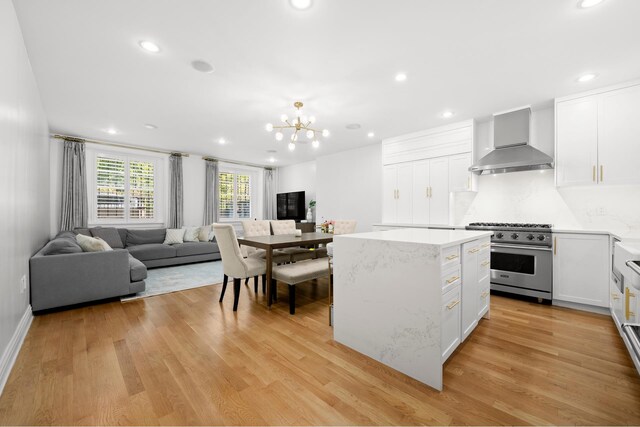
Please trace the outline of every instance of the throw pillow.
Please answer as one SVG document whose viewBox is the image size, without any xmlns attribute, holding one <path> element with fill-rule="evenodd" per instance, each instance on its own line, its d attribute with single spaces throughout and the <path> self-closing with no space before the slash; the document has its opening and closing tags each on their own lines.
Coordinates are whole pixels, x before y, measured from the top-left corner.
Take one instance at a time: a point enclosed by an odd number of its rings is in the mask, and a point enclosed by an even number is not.
<svg viewBox="0 0 640 427">
<path fill-rule="evenodd" d="M 212 230 L 212 229 L 210 225 L 206 225 L 199 228 L 198 239 L 201 242 L 205 242 L 210 240 L 209 235 Z"/>
<path fill-rule="evenodd" d="M 81 248 L 86 252 L 95 252 L 108 251 L 113 250 L 105 241 L 101 239 L 78 234 L 76 237 L 76 239 Z"/>
<path fill-rule="evenodd" d="M 42 255 L 54 255 L 76 253 L 80 253 L 84 251 L 82 249 L 76 241 L 74 235 L 73 238 L 66 236 L 57 237 L 46 244 L 42 251 Z"/>
<path fill-rule="evenodd" d="M 197 227 L 185 227 L 184 230 L 185 230 L 183 238 L 184 243 L 185 242 L 198 242 L 199 240 L 199 228 Z"/>
<path fill-rule="evenodd" d="M 167 229 L 166 232 L 166 236 L 164 241 L 163 244 L 175 244 L 182 243 L 184 242 L 183 237 L 184 239 L 185 229 Z"/>
<path fill-rule="evenodd" d="M 104 240 L 112 248 L 124 248 L 122 240 L 116 228 L 112 227 L 96 227 L 90 229 L 92 236 Z"/>
</svg>

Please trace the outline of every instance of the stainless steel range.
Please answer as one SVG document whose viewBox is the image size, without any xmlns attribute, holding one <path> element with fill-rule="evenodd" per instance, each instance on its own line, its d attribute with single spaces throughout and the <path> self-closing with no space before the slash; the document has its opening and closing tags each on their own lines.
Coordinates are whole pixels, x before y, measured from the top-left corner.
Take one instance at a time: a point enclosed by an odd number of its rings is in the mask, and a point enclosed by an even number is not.
<svg viewBox="0 0 640 427">
<path fill-rule="evenodd" d="M 471 223 L 465 229 L 474 230 L 488 230 L 493 231 L 491 251 L 491 289 L 494 290 L 533 297 L 537 297 L 539 301 L 552 299 L 553 271 L 552 246 L 552 226 L 547 224 L 491 223 Z"/>
</svg>

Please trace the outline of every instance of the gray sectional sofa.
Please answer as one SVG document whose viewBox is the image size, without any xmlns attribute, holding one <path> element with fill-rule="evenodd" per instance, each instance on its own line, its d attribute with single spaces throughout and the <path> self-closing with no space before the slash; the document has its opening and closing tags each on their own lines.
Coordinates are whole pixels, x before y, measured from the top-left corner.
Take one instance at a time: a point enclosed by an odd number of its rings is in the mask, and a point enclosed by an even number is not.
<svg viewBox="0 0 640 427">
<path fill-rule="evenodd" d="M 163 245 L 166 229 L 129 229 L 97 228 L 88 229 L 77 229 L 73 232 L 61 232 L 30 259 L 31 304 L 33 311 L 38 311 L 126 295 L 144 291 L 148 268 L 217 260 L 221 259 L 217 244 L 213 242 L 186 242 L 181 244 Z M 112 247 L 113 251 L 97 252 L 84 252 L 76 242 L 75 234 L 82 234 L 102 238 Z"/>
</svg>

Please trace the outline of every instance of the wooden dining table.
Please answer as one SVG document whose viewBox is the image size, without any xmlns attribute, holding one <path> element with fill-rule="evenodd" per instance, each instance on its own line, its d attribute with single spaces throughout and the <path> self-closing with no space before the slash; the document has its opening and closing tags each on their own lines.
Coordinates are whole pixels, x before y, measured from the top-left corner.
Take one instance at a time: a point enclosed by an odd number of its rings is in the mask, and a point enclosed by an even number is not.
<svg viewBox="0 0 640 427">
<path fill-rule="evenodd" d="M 317 232 L 312 232 L 308 233 L 302 233 L 301 236 L 289 235 L 275 235 L 238 238 L 238 244 L 249 246 L 265 250 L 266 254 L 266 277 L 267 283 L 266 290 L 267 304 L 270 309 L 271 305 L 271 287 L 273 250 L 291 247 L 306 246 L 316 246 L 320 244 L 326 244 L 333 241 L 333 234 Z"/>
</svg>

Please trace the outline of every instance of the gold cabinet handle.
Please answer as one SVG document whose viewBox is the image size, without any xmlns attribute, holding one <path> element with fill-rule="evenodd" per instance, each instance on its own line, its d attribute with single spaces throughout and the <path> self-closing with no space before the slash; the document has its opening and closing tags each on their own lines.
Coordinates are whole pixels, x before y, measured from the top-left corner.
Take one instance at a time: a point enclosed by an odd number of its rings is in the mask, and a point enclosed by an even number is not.
<svg viewBox="0 0 640 427">
<path fill-rule="evenodd" d="M 485 291 L 483 292 L 482 292 L 481 296 L 482 298 L 486 298 L 489 294 L 489 292 Z"/>
<path fill-rule="evenodd" d="M 456 300 L 451 303 L 447 305 L 447 309 L 450 310 L 454 308 L 454 307 L 460 303 L 460 300 Z"/>
<path fill-rule="evenodd" d="M 596 182 L 596 167 L 594 164 L 592 172 L 592 178 L 593 182 Z"/>
<path fill-rule="evenodd" d="M 399 200 L 400 196 L 400 193 L 399 189 L 395 191 L 397 191 L 397 197 Z"/>
<path fill-rule="evenodd" d="M 483 266 L 483 267 L 489 265 L 490 263 L 490 261 L 485 261 L 480 264 Z"/>
<path fill-rule="evenodd" d="M 618 300 L 620 299 L 618 295 L 614 293 L 613 294 L 612 292 L 611 297 L 614 300 Z"/>
<path fill-rule="evenodd" d="M 483 249 L 485 247 L 489 247 L 490 245 L 490 243 L 484 243 L 486 244 L 482 244 Z"/>
<path fill-rule="evenodd" d="M 636 314 L 630 310 L 630 300 L 631 298 L 636 296 L 636 294 L 630 291 L 629 288 L 625 288 L 625 320 L 629 320 L 630 316 L 634 316 Z"/>
<path fill-rule="evenodd" d="M 478 252 L 479 250 L 478 248 L 474 248 L 468 251 L 469 255 L 470 254 Z"/>
<path fill-rule="evenodd" d="M 554 255 L 558 254 L 557 253 L 557 237 L 554 237 Z"/>
<path fill-rule="evenodd" d="M 454 282 L 460 278 L 459 276 L 455 276 L 451 277 L 452 278 L 446 280 L 446 283 L 449 284 Z"/>
<path fill-rule="evenodd" d="M 425 197 L 428 198 L 429 196 L 429 191 L 428 187 L 425 187 Z"/>
<path fill-rule="evenodd" d="M 600 182 L 603 182 L 603 165 L 600 165 Z"/>
<path fill-rule="evenodd" d="M 455 255 L 450 255 L 446 257 L 446 260 L 452 260 L 458 258 L 458 255 L 457 255 L 453 254 Z"/>
<path fill-rule="evenodd" d="M 468 179 L 467 189 L 470 189 L 471 185 L 470 186 L 471 182 L 470 184 L 471 179 L 469 176 Z"/>
</svg>

